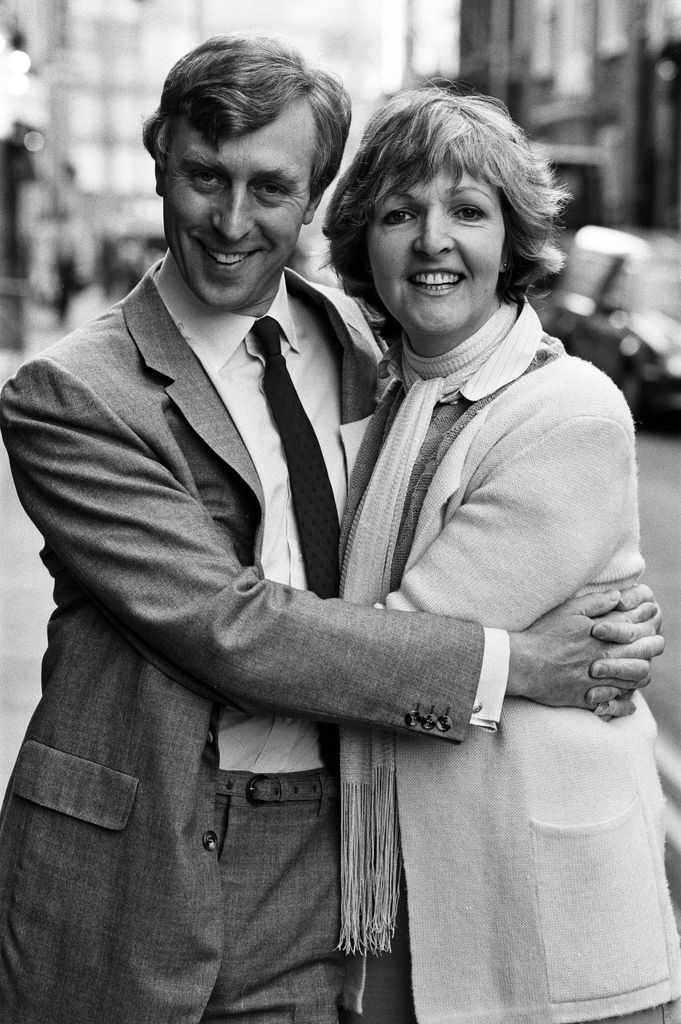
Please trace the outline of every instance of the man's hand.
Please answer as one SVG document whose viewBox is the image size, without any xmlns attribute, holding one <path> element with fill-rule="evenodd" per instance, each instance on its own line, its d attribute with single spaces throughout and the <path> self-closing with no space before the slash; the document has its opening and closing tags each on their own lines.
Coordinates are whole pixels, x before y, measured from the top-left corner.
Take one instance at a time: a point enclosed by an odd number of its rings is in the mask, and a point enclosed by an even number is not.
<svg viewBox="0 0 681 1024">
<path fill-rule="evenodd" d="M 571 599 L 538 620 L 523 633 L 511 633 L 511 655 L 507 693 L 552 706 L 570 706 L 595 710 L 604 718 L 619 717 L 632 713 L 635 708 L 631 700 L 632 691 L 650 682 L 650 661 L 664 650 L 664 640 L 660 634 L 661 615 L 649 587 L 639 584 L 622 592 L 612 591 Z"/>
</svg>

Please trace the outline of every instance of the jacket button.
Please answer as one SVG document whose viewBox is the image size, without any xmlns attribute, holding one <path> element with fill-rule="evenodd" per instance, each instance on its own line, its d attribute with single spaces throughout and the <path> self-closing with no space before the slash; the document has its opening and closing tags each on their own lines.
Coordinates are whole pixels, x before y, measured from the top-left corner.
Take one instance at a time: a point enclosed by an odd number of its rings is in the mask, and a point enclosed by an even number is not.
<svg viewBox="0 0 681 1024">
<path fill-rule="evenodd" d="M 214 831 L 206 831 L 203 835 L 202 840 L 204 848 L 209 851 L 212 852 L 217 849 L 218 841 L 218 837 Z"/>
<path fill-rule="evenodd" d="M 420 723 L 420 717 L 419 713 L 415 709 L 405 715 L 405 724 L 410 728 L 416 728 Z"/>
<path fill-rule="evenodd" d="M 450 715 L 441 715 L 437 720 L 436 725 L 438 730 L 442 732 L 446 732 L 450 730 L 453 724 Z"/>
<path fill-rule="evenodd" d="M 436 718 L 431 712 L 421 718 L 421 725 L 423 729 L 429 731 L 433 729 L 436 725 Z"/>
</svg>

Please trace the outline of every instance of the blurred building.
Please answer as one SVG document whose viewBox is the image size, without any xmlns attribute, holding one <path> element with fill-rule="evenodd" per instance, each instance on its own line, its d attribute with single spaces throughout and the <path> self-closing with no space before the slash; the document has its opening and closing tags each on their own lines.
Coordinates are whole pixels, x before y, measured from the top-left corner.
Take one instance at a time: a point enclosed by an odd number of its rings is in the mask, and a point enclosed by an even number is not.
<svg viewBox="0 0 681 1024">
<path fill-rule="evenodd" d="M 45 143 L 44 127 L 46 119 L 45 92 L 36 71 L 27 41 L 24 13 L 35 13 L 36 4 L 30 0 L 0 0 L 0 350 L 20 350 L 22 346 L 25 303 L 28 292 L 26 239 L 23 227 L 27 220 L 26 204 L 30 185 L 35 176 L 35 162 Z"/>
<path fill-rule="evenodd" d="M 575 160 L 590 161 L 600 168 L 603 186 L 602 222 L 678 228 L 681 190 L 681 162 L 679 140 L 681 132 L 681 0 L 461 0 L 461 33 L 460 78 L 478 90 L 495 94 L 507 103 L 515 119 L 525 126 L 533 137 L 567 153 L 570 146 Z"/>
<path fill-rule="evenodd" d="M 155 195 L 153 165 L 141 142 L 142 120 L 156 108 L 167 70 L 178 57 L 208 36 L 233 31 L 274 35 L 293 43 L 311 60 L 339 74 L 351 90 L 355 107 L 354 131 L 358 131 L 379 97 L 401 84 L 404 65 L 404 23 L 407 0 L 347 0 L 342 4 L 320 5 L 314 0 L 281 3 L 276 0 L 252 0 L 250 4 L 232 5 L 220 0 L 0 0 L 0 29 L 16 36 L 30 53 L 32 82 L 22 105 L 40 100 L 41 112 L 18 118 L 41 131 L 45 146 L 35 163 L 34 181 L 12 205 L 18 212 L 18 232 L 23 241 L 12 249 L 24 252 L 31 296 L 49 302 L 63 294 L 61 266 L 69 265 L 74 289 L 95 278 L 111 292 L 121 294 L 155 256 L 162 243 L 161 203 Z M 7 168 L 0 167 L 0 190 L 13 184 Z M 10 136 L 15 116 L 0 112 Z"/>
</svg>

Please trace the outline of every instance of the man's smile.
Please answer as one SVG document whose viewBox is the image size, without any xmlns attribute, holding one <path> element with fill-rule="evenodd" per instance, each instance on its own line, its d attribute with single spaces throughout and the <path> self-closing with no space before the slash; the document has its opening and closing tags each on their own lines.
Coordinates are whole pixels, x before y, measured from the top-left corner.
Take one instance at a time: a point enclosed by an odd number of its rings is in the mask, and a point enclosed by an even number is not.
<svg viewBox="0 0 681 1024">
<path fill-rule="evenodd" d="M 208 255 L 221 265 L 237 265 L 244 262 L 253 252 L 235 252 L 227 253 L 204 246 L 204 248 Z"/>
</svg>

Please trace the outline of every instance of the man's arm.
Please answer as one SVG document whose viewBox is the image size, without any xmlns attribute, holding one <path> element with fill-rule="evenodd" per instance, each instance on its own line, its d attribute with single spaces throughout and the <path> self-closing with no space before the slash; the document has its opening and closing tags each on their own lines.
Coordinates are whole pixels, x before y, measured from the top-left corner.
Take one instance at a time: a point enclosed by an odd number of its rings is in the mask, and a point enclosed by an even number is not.
<svg viewBox="0 0 681 1024">
<path fill-rule="evenodd" d="M 453 622 L 445 616 L 388 614 L 335 599 L 322 602 L 312 594 L 264 580 L 258 566 L 244 564 L 238 559 L 229 524 L 241 512 L 240 486 L 226 465 L 223 480 L 216 480 L 215 519 L 201 499 L 159 407 L 166 396 L 156 379 L 132 380 L 120 367 L 112 385 L 102 384 L 89 366 L 87 380 L 50 354 L 25 365 L 3 391 L 2 427 L 20 500 L 46 540 L 55 573 L 87 599 L 160 671 L 193 691 L 250 712 L 280 713 L 317 720 L 350 721 L 405 731 L 407 718 L 415 709 L 449 719 L 447 730 L 433 730 L 439 738 L 457 741 L 467 732 L 482 660 L 482 627 L 468 621 Z"/>
</svg>

